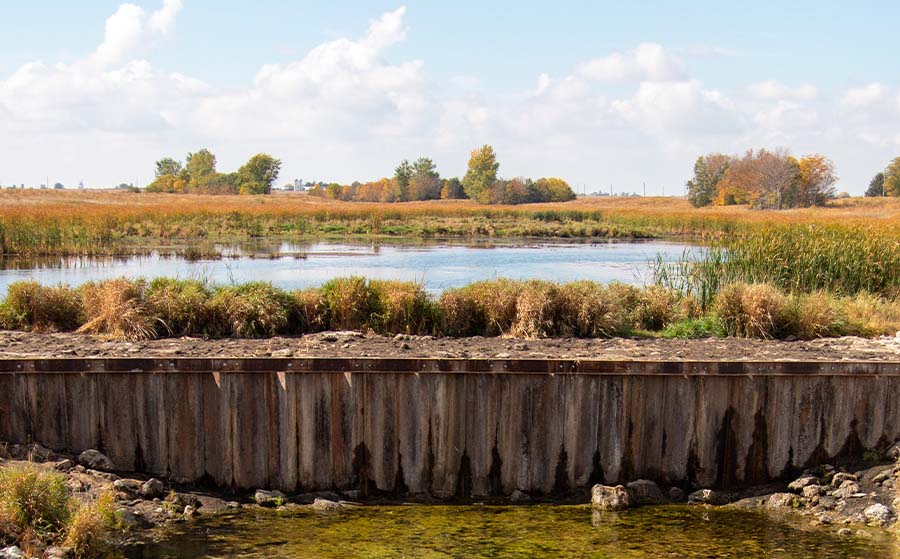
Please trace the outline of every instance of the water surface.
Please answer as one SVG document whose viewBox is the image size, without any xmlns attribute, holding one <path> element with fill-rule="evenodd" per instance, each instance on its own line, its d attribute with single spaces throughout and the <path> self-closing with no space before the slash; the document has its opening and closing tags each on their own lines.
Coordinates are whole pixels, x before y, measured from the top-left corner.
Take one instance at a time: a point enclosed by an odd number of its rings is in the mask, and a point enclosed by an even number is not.
<svg viewBox="0 0 900 559">
<path fill-rule="evenodd" d="M 435 292 L 485 279 L 500 277 L 568 281 L 585 279 L 601 282 L 617 281 L 640 284 L 647 278 L 649 262 L 659 254 L 668 259 L 680 257 L 691 246 L 672 242 L 596 242 L 592 243 L 526 242 L 517 241 L 508 243 L 364 244 L 331 243 L 323 242 L 307 244 L 284 243 L 210 247 L 225 257 L 190 260 L 181 257 L 158 254 L 120 258 L 71 257 L 30 260 L 13 258 L 0 261 L 0 294 L 12 281 L 31 279 L 47 284 L 65 283 L 74 286 L 88 281 L 120 277 L 172 277 L 205 279 L 217 284 L 240 283 L 256 280 L 270 281 L 282 288 L 293 289 L 317 286 L 334 277 L 360 275 L 371 278 L 421 281 L 429 291 Z"/>
<path fill-rule="evenodd" d="M 586 507 L 566 506 L 401 506 L 393 507 L 368 507 L 334 513 L 253 511 L 233 513 L 185 524 L 164 533 L 164 541 L 130 549 L 127 556 L 133 559 L 268 558 L 520 558 L 582 558 L 651 559 L 668 558 L 875 559 L 900 558 L 895 542 L 885 534 L 845 537 L 835 535 L 836 528 L 802 529 L 755 513 L 684 506 L 645 507 L 618 513 L 593 513 Z"/>
</svg>

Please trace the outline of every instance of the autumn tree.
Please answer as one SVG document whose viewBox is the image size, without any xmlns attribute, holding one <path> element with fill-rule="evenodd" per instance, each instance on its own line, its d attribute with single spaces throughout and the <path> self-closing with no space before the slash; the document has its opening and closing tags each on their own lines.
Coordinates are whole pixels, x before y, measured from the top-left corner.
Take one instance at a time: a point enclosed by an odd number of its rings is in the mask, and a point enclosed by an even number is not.
<svg viewBox="0 0 900 559">
<path fill-rule="evenodd" d="M 469 159 L 467 172 L 462 180 L 463 187 L 468 197 L 483 203 L 487 202 L 491 188 L 497 180 L 499 166 L 493 148 L 489 145 L 485 145 L 480 148 L 472 151 Z"/>
<path fill-rule="evenodd" d="M 216 158 L 214 154 L 207 149 L 204 148 L 195 153 L 188 153 L 186 160 L 186 170 L 192 182 L 197 182 L 207 175 L 211 175 L 216 172 Z"/>
<path fill-rule="evenodd" d="M 270 194 L 272 185 L 277 178 L 281 167 L 281 161 L 265 153 L 259 153 L 250 158 L 238 171 L 238 178 L 239 192 L 242 194 Z"/>
<path fill-rule="evenodd" d="M 712 204 L 716 196 L 719 183 L 725 175 L 731 160 L 729 156 L 717 153 L 713 153 L 705 156 L 698 157 L 694 165 L 694 176 L 687 182 L 688 198 L 693 206 L 700 207 Z"/>
<path fill-rule="evenodd" d="M 440 195 L 441 199 L 458 199 L 467 198 L 461 182 L 458 178 L 454 177 L 455 178 L 445 179 L 441 181 L 441 190 Z"/>
<path fill-rule="evenodd" d="M 884 174 L 884 188 L 886 196 L 900 196 L 900 157 L 897 157 L 889 164 Z"/>
<path fill-rule="evenodd" d="M 394 179 L 398 187 L 400 201 L 405 201 L 409 200 L 409 185 L 413 174 L 413 170 L 408 160 L 404 159 L 396 169 Z"/>
<path fill-rule="evenodd" d="M 422 200 L 439 199 L 441 187 L 440 177 L 432 160 L 426 157 L 420 157 L 411 166 L 411 174 L 408 187 L 408 198 L 411 200 Z"/>
<path fill-rule="evenodd" d="M 170 157 L 166 157 L 155 162 L 155 177 L 158 178 L 165 175 L 178 176 L 182 171 L 183 167 L 181 162 Z"/>
<path fill-rule="evenodd" d="M 834 164 L 831 160 L 820 154 L 806 155 L 799 160 L 799 181 L 796 201 L 791 205 L 806 207 L 823 205 L 836 196 L 834 186 L 837 181 Z"/>
<path fill-rule="evenodd" d="M 884 172 L 878 172 L 870 182 L 865 194 L 866 197 L 880 197 L 885 195 L 885 187 L 884 189 L 885 177 Z"/>
</svg>

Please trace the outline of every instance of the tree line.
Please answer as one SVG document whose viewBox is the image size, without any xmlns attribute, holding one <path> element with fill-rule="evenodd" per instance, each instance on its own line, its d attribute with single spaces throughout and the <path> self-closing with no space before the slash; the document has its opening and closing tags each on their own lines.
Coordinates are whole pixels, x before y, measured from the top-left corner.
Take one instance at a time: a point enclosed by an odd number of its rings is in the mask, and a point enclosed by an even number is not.
<svg viewBox="0 0 900 559">
<path fill-rule="evenodd" d="M 158 160 L 155 165 L 155 180 L 145 188 L 149 192 L 223 194 L 269 194 L 280 170 L 281 161 L 265 153 L 260 153 L 252 157 L 235 172 L 221 173 L 216 170 L 216 156 L 205 148 L 193 153 L 188 153 L 184 162 L 168 157 Z"/>
<path fill-rule="evenodd" d="M 574 199 L 576 195 L 567 182 L 559 178 L 541 178 L 536 180 L 519 177 L 509 179 L 499 178 L 499 164 L 492 146 L 485 145 L 471 152 L 467 172 L 463 178 L 441 178 L 432 160 L 422 156 L 411 163 L 404 159 L 395 170 L 393 177 L 365 183 L 355 182 L 349 185 L 331 184 L 314 186 L 309 193 L 316 196 L 346 201 L 393 202 L 447 199 L 471 199 L 483 204 L 512 204 L 568 201 Z"/>
<path fill-rule="evenodd" d="M 817 206 L 824 204 L 835 197 L 834 185 L 838 181 L 833 161 L 818 153 L 797 158 L 785 149 L 768 150 L 764 149 L 750 150 L 739 156 L 713 153 L 698 157 L 694 165 L 694 176 L 687 182 L 688 198 L 695 207 L 742 204 L 761 209 L 776 209 Z"/>
<path fill-rule="evenodd" d="M 867 197 L 889 196 L 900 197 L 900 156 L 890 162 L 884 171 L 878 172 L 871 181 L 865 193 Z"/>
</svg>

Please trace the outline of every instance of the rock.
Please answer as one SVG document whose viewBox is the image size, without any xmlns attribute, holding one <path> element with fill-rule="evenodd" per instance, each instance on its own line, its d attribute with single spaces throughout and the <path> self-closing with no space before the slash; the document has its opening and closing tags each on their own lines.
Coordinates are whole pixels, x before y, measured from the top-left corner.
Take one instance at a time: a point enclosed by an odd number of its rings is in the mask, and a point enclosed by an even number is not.
<svg viewBox="0 0 900 559">
<path fill-rule="evenodd" d="M 858 477 L 853 474 L 844 472 L 840 472 L 835 474 L 832 478 L 831 482 L 831 486 L 835 488 L 839 488 L 846 481 L 858 481 Z"/>
<path fill-rule="evenodd" d="M 674 486 L 668 489 L 667 494 L 669 499 L 674 502 L 684 502 L 686 499 L 686 495 L 685 491 L 678 487 Z"/>
<path fill-rule="evenodd" d="M 0 559 L 25 559 L 26 556 L 22 550 L 16 546 L 9 546 L 0 550 Z"/>
<path fill-rule="evenodd" d="M 31 443 L 27 448 L 27 456 L 30 461 L 43 463 L 52 460 L 55 455 L 51 450 L 37 443 Z"/>
<path fill-rule="evenodd" d="M 197 497 L 188 493 L 178 493 L 172 492 L 165 498 L 166 502 L 174 504 L 178 509 L 183 510 L 187 507 L 190 506 L 194 508 L 199 508 L 201 503 Z"/>
<path fill-rule="evenodd" d="M 720 506 L 728 504 L 731 500 L 729 496 L 722 492 L 710 489 L 702 489 L 691 493 L 688 497 L 688 504 L 706 504 L 716 506 Z"/>
<path fill-rule="evenodd" d="M 789 508 L 794 508 L 797 504 L 797 496 L 792 493 L 774 493 L 767 498 L 765 504 L 765 508 L 769 510 L 779 510 Z"/>
<path fill-rule="evenodd" d="M 631 495 L 633 501 L 639 505 L 650 505 L 664 503 L 665 499 L 660 489 L 656 483 L 650 480 L 643 479 L 639 479 L 626 484 L 626 488 Z"/>
<path fill-rule="evenodd" d="M 53 466 L 54 470 L 65 472 L 69 471 L 75 468 L 76 466 L 75 462 L 70 459 L 64 459 Z"/>
<path fill-rule="evenodd" d="M 183 515 L 187 518 L 190 518 L 196 515 L 197 511 L 192 505 L 188 505 L 184 507 Z"/>
<path fill-rule="evenodd" d="M 318 511 L 323 512 L 340 510 L 343 506 L 338 502 L 321 498 L 316 498 L 313 502 L 311 506 L 312 509 Z"/>
<path fill-rule="evenodd" d="M 842 499 L 847 499 L 860 492 L 860 487 L 856 481 L 849 479 L 845 479 L 838 489 L 834 490 L 832 494 L 835 498 Z"/>
<path fill-rule="evenodd" d="M 880 472 L 873 477 L 873 483 L 877 485 L 881 485 L 885 481 L 890 480 L 893 476 L 893 469 L 887 469 Z"/>
<path fill-rule="evenodd" d="M 512 493 L 509 497 L 510 502 L 515 503 L 526 503 L 531 501 L 531 497 L 525 493 L 517 489 L 512 492 Z"/>
<path fill-rule="evenodd" d="M 142 484 L 139 491 L 140 496 L 146 499 L 150 500 L 163 497 L 165 493 L 165 486 L 161 481 L 155 478 L 152 478 Z"/>
<path fill-rule="evenodd" d="M 852 535 L 852 530 L 848 528 L 845 527 L 838 530 L 837 534 L 840 536 L 844 537 L 848 537 Z"/>
<path fill-rule="evenodd" d="M 139 494 L 142 486 L 142 484 L 139 480 L 131 479 L 119 479 L 114 482 L 113 486 L 115 490 L 125 493 L 129 496 L 135 496 Z"/>
<path fill-rule="evenodd" d="M 236 501 L 230 501 L 226 503 L 227 508 L 232 509 L 239 509 L 241 508 L 241 504 Z"/>
<path fill-rule="evenodd" d="M 825 490 L 823 486 L 815 484 L 803 487 L 802 491 L 802 495 L 804 498 L 811 499 L 818 497 L 824 494 Z"/>
<path fill-rule="evenodd" d="M 133 510 L 123 507 L 116 511 L 119 519 L 123 526 L 127 528 L 150 528 L 155 524 L 138 511 Z"/>
<path fill-rule="evenodd" d="M 523 343 L 517 343 L 515 344 L 514 344 L 513 348 L 518 351 L 524 351 L 528 350 L 528 348 L 527 344 Z"/>
<path fill-rule="evenodd" d="M 283 505 L 286 500 L 284 494 L 276 490 L 271 491 L 259 489 L 255 492 L 254 501 L 259 505 L 265 507 L 277 507 Z"/>
<path fill-rule="evenodd" d="M 805 475 L 789 483 L 788 488 L 791 492 L 800 493 L 807 486 L 820 483 L 817 477 L 810 475 Z"/>
<path fill-rule="evenodd" d="M 89 449 L 81 453 L 78 457 L 78 462 L 87 468 L 102 471 L 110 471 L 115 469 L 113 462 L 108 457 L 97 450 L 93 449 Z"/>
<path fill-rule="evenodd" d="M 864 510 L 864 514 L 869 523 L 879 526 L 884 526 L 889 523 L 893 516 L 891 510 L 883 504 L 877 503 L 872 505 L 871 505 Z"/>
<path fill-rule="evenodd" d="M 271 357 L 276 358 L 289 358 L 293 356 L 293 350 L 288 348 L 284 348 L 282 349 L 278 349 L 271 352 Z"/>
<path fill-rule="evenodd" d="M 70 548 L 59 546 L 52 546 L 47 548 L 44 552 L 44 559 L 64 559 L 70 556 L 71 550 Z"/>
<path fill-rule="evenodd" d="M 617 511 L 626 509 L 632 506 L 632 500 L 630 495 L 625 487 L 621 485 L 613 486 L 607 486 L 599 484 L 593 486 L 591 491 L 592 497 L 592 508 L 607 511 Z"/>
</svg>

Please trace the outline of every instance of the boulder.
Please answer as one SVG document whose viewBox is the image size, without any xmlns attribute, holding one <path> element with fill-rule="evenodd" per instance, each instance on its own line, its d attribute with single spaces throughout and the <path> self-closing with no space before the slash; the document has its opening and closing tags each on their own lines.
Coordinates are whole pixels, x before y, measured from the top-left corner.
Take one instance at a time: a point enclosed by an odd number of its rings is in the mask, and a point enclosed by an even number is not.
<svg viewBox="0 0 900 559">
<path fill-rule="evenodd" d="M 341 509 L 342 505 L 338 502 L 322 498 L 316 498 L 310 506 L 314 510 L 321 512 L 337 511 Z"/>
<path fill-rule="evenodd" d="M 774 493 L 767 498 L 765 502 L 765 508 L 769 510 L 778 510 L 794 508 L 797 504 L 797 496 L 792 493 Z"/>
<path fill-rule="evenodd" d="M 688 497 L 688 504 L 706 504 L 716 506 L 720 506 L 728 504 L 731 500 L 730 498 L 726 493 L 710 489 L 701 489 L 692 493 Z"/>
<path fill-rule="evenodd" d="M 531 501 L 531 497 L 525 493 L 517 489 L 510 494 L 509 498 L 510 502 L 518 504 L 527 503 Z"/>
<path fill-rule="evenodd" d="M 123 479 L 125 478 L 116 480 L 113 484 L 114 489 L 124 493 L 131 497 L 137 496 L 140 492 L 142 484 L 139 480 L 131 479 Z"/>
<path fill-rule="evenodd" d="M 869 523 L 879 526 L 885 526 L 892 520 L 893 515 L 890 509 L 884 505 L 879 503 L 871 505 L 864 510 L 864 514 Z"/>
<path fill-rule="evenodd" d="M 592 506 L 594 509 L 608 511 L 617 511 L 627 509 L 633 505 L 632 499 L 626 488 L 622 485 L 612 486 L 597 484 L 592 487 Z"/>
<path fill-rule="evenodd" d="M 804 498 L 811 499 L 821 496 L 825 493 L 825 489 L 822 485 L 813 484 L 803 487 L 802 491 L 802 495 Z"/>
<path fill-rule="evenodd" d="M 95 449 L 87 449 L 78 456 L 78 462 L 87 468 L 102 471 L 110 471 L 115 469 L 115 465 L 113 463 L 107 456 Z"/>
<path fill-rule="evenodd" d="M 165 487 L 162 481 L 152 477 L 151 479 L 143 483 L 140 488 L 139 493 L 141 497 L 150 500 L 163 497 L 165 493 Z"/>
<path fill-rule="evenodd" d="M 839 488 L 846 481 L 858 481 L 858 477 L 854 474 L 843 472 L 839 472 L 832 477 L 831 484 L 832 488 Z"/>
<path fill-rule="evenodd" d="M 660 504 L 666 501 L 662 492 L 656 483 L 650 480 L 643 479 L 639 479 L 626 484 L 626 488 L 635 503 L 639 505 L 649 505 Z"/>
<path fill-rule="evenodd" d="M 676 486 L 668 488 L 667 494 L 669 499 L 674 502 L 680 503 L 686 501 L 686 495 L 685 491 L 680 488 Z"/>
<path fill-rule="evenodd" d="M 874 484 L 879 485 L 883 484 L 883 482 L 893 478 L 893 469 L 885 469 L 880 472 L 874 476 L 872 480 Z"/>
<path fill-rule="evenodd" d="M 259 505 L 265 507 L 277 507 L 282 505 L 286 502 L 285 495 L 279 491 L 273 489 L 272 491 L 259 489 L 255 492 L 254 501 Z"/>
<path fill-rule="evenodd" d="M 788 484 L 788 489 L 793 492 L 797 493 L 801 493 L 804 488 L 810 485 L 818 484 L 820 480 L 816 477 L 811 475 L 804 475 Z"/>
<path fill-rule="evenodd" d="M 76 463 L 70 459 L 64 459 L 53 466 L 54 469 L 58 471 L 67 472 L 75 468 L 76 467 Z"/>
<path fill-rule="evenodd" d="M 849 479 L 845 479 L 841 484 L 838 489 L 835 489 L 832 493 L 833 496 L 839 499 L 847 499 L 860 492 L 860 487 L 856 481 Z"/>
</svg>

